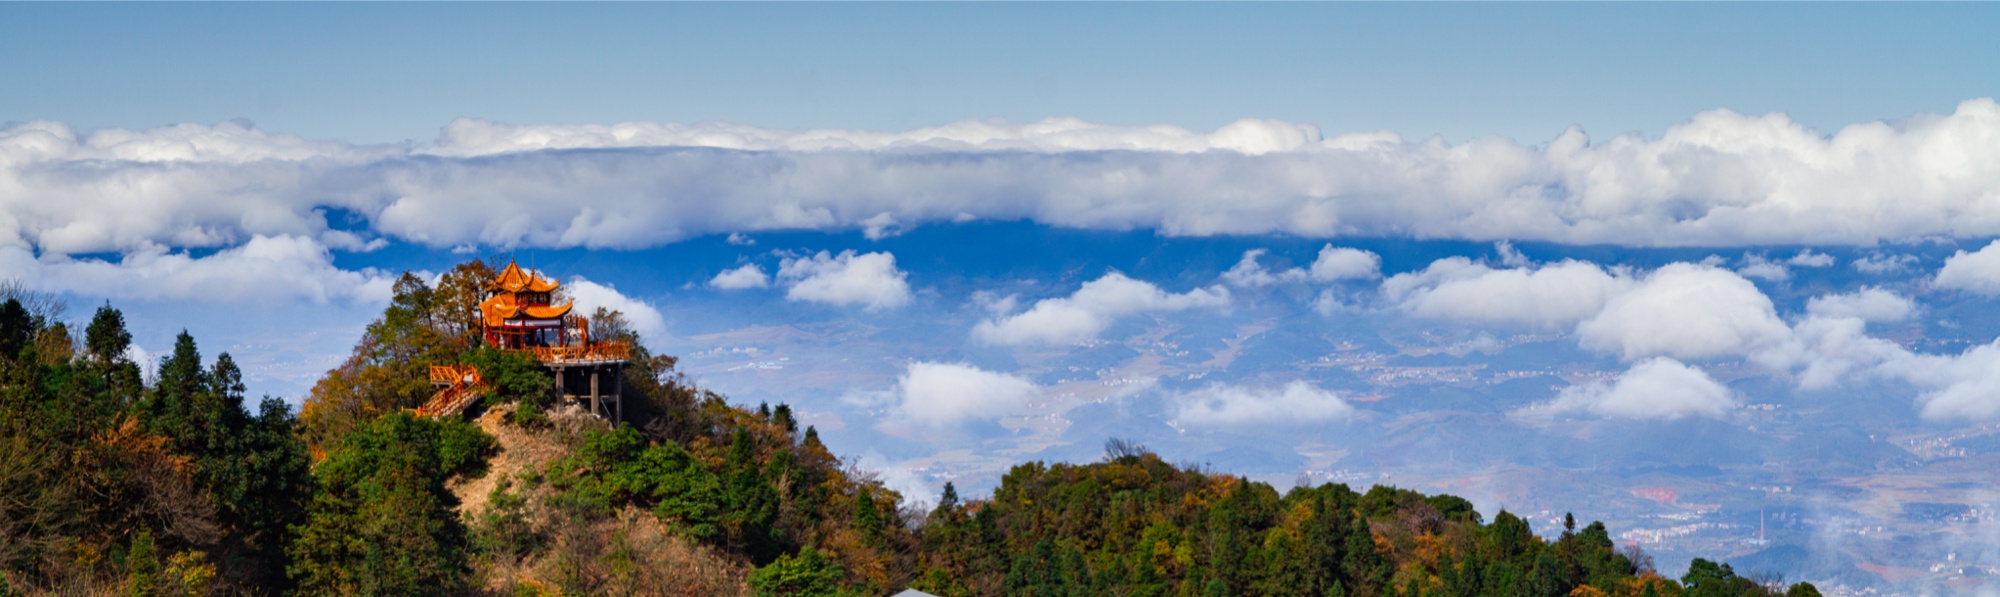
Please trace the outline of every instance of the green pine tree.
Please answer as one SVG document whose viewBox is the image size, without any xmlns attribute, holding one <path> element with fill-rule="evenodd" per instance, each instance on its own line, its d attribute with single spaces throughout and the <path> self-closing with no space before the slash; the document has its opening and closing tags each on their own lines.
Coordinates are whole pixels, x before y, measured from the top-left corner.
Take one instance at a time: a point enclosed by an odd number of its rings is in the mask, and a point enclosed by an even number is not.
<svg viewBox="0 0 2000 597">
<path fill-rule="evenodd" d="M 127 554 L 127 580 L 125 584 L 125 593 L 131 597 L 153 597 L 160 594 L 160 563 L 155 553 L 155 547 L 151 531 L 141 528 L 134 538 Z"/>
</svg>

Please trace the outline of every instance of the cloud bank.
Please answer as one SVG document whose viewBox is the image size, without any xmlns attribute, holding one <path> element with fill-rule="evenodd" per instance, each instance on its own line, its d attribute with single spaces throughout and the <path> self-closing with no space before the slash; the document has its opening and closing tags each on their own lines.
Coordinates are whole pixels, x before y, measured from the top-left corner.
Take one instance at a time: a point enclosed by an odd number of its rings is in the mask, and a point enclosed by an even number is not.
<svg viewBox="0 0 2000 597">
<path fill-rule="evenodd" d="M 329 249 L 308 236 L 256 236 L 241 244 L 198 257 L 186 252 L 172 252 L 165 246 L 149 244 L 124 254 L 116 262 L 96 257 L 78 258 L 48 253 L 37 256 L 18 246 L 0 246 L 0 277 L 18 280 L 32 290 L 121 299 L 203 300 L 242 303 L 278 300 L 303 300 L 311 303 L 346 302 L 369 304 L 385 303 L 393 294 L 393 276 L 374 270 L 351 271 L 334 266 Z"/>
<path fill-rule="evenodd" d="M 1775 374 L 1791 376 L 1798 389 L 1813 391 L 1837 387 L 1843 381 L 1892 380 L 1909 384 L 1922 392 L 1917 401 L 1922 417 L 1933 419 L 2000 419 L 2000 341 L 1955 355 L 1921 354 L 1887 339 L 1867 335 L 1868 324 L 1904 322 L 1916 316 L 1920 306 L 1910 298 L 1876 286 L 1810 298 L 1795 323 L 1780 318 L 1771 299 L 1740 273 L 1720 268 L 1713 263 L 1671 263 L 1639 276 L 1572 261 L 1537 268 L 1527 266 L 1498 270 L 1459 256 L 1437 260 L 1423 270 L 1393 276 L 1382 283 L 1383 301 L 1414 316 L 1488 324 L 1560 327 L 1572 324 L 1578 345 L 1635 363 L 1615 383 L 1595 382 L 1568 387 L 1555 400 L 1524 413 L 1535 416 L 1583 412 L 1603 417 L 1672 419 L 1690 416 L 1719 417 L 1735 404 L 1732 393 L 1685 360 L 1743 359 Z M 1803 252 L 1787 261 L 1802 267 L 1827 267 L 1833 264 L 1825 255 Z M 1960 253 L 1954 260 L 1961 269 L 1980 253 Z"/>
<path fill-rule="evenodd" d="M 257 235 L 311 237 L 332 248 L 357 247 L 385 238 L 433 246 L 639 248 L 705 235 L 778 230 L 866 230 L 878 238 L 902 227 L 963 220 L 1026 220 L 1057 227 L 1156 230 L 1169 235 L 1263 234 L 1351 235 L 1645 245 L 1856 244 L 1923 236 L 1978 237 L 2000 233 L 2000 103 L 1974 98 L 1946 114 L 1855 124 L 1825 135 L 1777 114 L 1701 113 L 1653 138 L 1626 136 L 1594 140 L 1575 128 L 1537 146 L 1491 137 L 1455 144 L 1375 132 L 1324 137 L 1312 125 L 1246 120 L 1206 134 L 1173 127 L 1121 127 L 1060 120 L 1031 123 L 967 122 L 911 131 L 779 130 L 727 124 L 510 125 L 462 120 L 450 124 L 432 146 L 367 146 L 274 134 L 236 123 L 81 133 L 62 123 L 32 122 L 0 129 L 0 244 L 56 255 L 238 245 Z"/>
</svg>

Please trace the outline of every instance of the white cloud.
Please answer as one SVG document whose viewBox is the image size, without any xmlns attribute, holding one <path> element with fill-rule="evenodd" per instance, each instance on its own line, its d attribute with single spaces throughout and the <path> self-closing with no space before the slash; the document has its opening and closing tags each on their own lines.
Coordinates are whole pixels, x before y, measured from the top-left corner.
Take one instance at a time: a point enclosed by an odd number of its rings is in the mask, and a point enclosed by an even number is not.
<svg viewBox="0 0 2000 597">
<path fill-rule="evenodd" d="M 667 147 L 698 147 L 756 151 L 840 151 L 919 150 L 1013 152 L 1142 151 L 1184 153 L 1224 150 L 1250 154 L 1295 150 L 1322 140 L 1317 127 L 1278 121 L 1242 120 L 1207 134 L 1172 126 L 1124 127 L 1095 124 L 1068 118 L 1053 118 L 1030 123 L 1015 123 L 997 120 L 959 122 L 902 132 L 880 132 L 836 129 L 778 130 L 724 123 L 695 124 L 632 122 L 609 125 L 511 125 L 471 119 L 457 119 L 446 126 L 435 147 L 423 152 L 440 156 L 463 157 L 557 149 Z"/>
<path fill-rule="evenodd" d="M 1791 273 L 1783 263 L 1771 261 L 1762 255 L 1754 254 L 1745 254 L 1742 260 L 1743 265 L 1735 271 L 1746 277 L 1762 279 L 1773 282 L 1782 282 L 1790 279 Z"/>
<path fill-rule="evenodd" d="M 1933 284 L 1940 288 L 1963 290 L 1986 296 L 2000 295 L 2000 239 L 1971 254 L 1960 250 L 1946 260 L 1936 276 Z"/>
<path fill-rule="evenodd" d="M 1915 256 L 1905 255 L 1873 254 L 1854 261 L 1851 265 L 1859 272 L 1876 275 L 1883 275 L 1899 273 L 1907 271 L 1919 261 Z"/>
<path fill-rule="evenodd" d="M 899 417 L 936 427 L 946 426 L 972 419 L 990 419 L 1016 412 L 1040 395 L 1040 389 L 1029 380 L 1013 375 L 988 371 L 965 364 L 918 362 L 909 365 L 904 375 L 900 377 L 895 394 L 895 412 Z"/>
<path fill-rule="evenodd" d="M 760 288 L 767 288 L 770 284 L 770 280 L 760 266 L 754 263 L 750 263 L 739 267 L 723 271 L 712 278 L 707 284 L 712 287 L 725 290 L 734 290 Z"/>
<path fill-rule="evenodd" d="M 1321 249 L 1309 272 L 1311 278 L 1317 281 L 1328 282 L 1346 279 L 1364 279 L 1380 277 L 1380 257 L 1373 252 L 1345 247 L 1338 247 L 1328 244 Z"/>
<path fill-rule="evenodd" d="M 1921 416 L 1934 420 L 1963 419 L 1981 421 L 2000 419 L 2000 340 L 1974 347 L 1956 355 L 1918 354 L 1887 340 L 1866 336 L 1863 331 L 1864 322 L 1859 318 L 1816 318 L 1801 322 L 1798 328 L 1803 343 L 1807 346 L 1810 359 L 1800 378 L 1800 386 L 1807 389 L 1834 388 L 1841 380 L 1854 376 L 1871 376 L 1905 381 L 1924 391 L 1917 399 Z"/>
<path fill-rule="evenodd" d="M 1175 420 L 1183 424 L 1225 426 L 1289 425 L 1308 424 L 1347 419 L 1353 412 L 1353 407 L 1334 393 L 1301 380 L 1291 382 L 1280 388 L 1257 388 L 1228 385 L 1213 385 L 1175 397 L 1178 404 Z"/>
<path fill-rule="evenodd" d="M 1856 244 L 1923 236 L 1967 238 L 2000 235 L 2000 106 L 1977 98 L 1949 113 L 1851 125 L 1827 135 L 1777 114 L 1754 116 L 1719 110 L 1700 113 L 1653 138 L 1626 136 L 1594 140 L 1574 128 L 1543 144 L 1484 137 L 1459 144 L 1370 132 L 1324 138 L 1310 125 L 1246 120 L 1206 134 L 1173 127 L 1118 127 L 1063 120 L 1021 123 L 985 121 L 890 133 L 837 130 L 784 131 L 725 124 L 508 125 L 462 120 L 450 124 L 433 147 L 356 145 L 271 134 L 234 123 L 78 133 L 63 123 L 33 122 L 0 129 L 0 243 L 53 254 L 137 251 L 154 244 L 172 248 L 236 246 L 254 235 L 320 237 L 324 246 L 365 248 L 376 236 L 433 246 L 645 248 L 700 235 L 795 229 L 877 231 L 951 220 L 1025 220 L 1058 227 L 1156 230 L 1166 235 L 1285 234 L 1312 236 L 1360 235 L 1625 245 Z M 353 216 L 366 240 L 335 239 L 326 218 L 336 212 Z"/>
<path fill-rule="evenodd" d="M 901 234 L 904 230 L 902 226 L 890 212 L 884 212 L 872 217 L 861 221 L 860 224 L 863 230 L 864 237 L 870 240 L 880 240 Z"/>
<path fill-rule="evenodd" d="M 646 302 L 629 297 L 619 292 L 611 285 L 595 283 L 581 276 L 573 276 L 571 281 L 564 285 L 564 289 L 575 302 L 575 312 L 588 316 L 600 307 L 621 312 L 628 325 L 644 339 L 656 342 L 666 337 L 667 333 L 663 315 L 655 308 Z"/>
<path fill-rule="evenodd" d="M 1634 364 L 1614 382 L 1595 381 L 1565 388 L 1555 400 L 1541 407 L 1550 413 L 1582 412 L 1604 417 L 1638 419 L 1678 419 L 1690 416 L 1721 418 L 1735 406 L 1734 393 L 1701 370 L 1669 358 L 1657 357 Z"/>
<path fill-rule="evenodd" d="M 1855 375 L 1874 375 L 1883 364 L 1908 360 L 1913 355 L 1899 345 L 1865 334 L 1866 323 L 1907 320 L 1917 309 L 1915 301 L 1876 287 L 1866 287 L 1851 293 L 1817 296 L 1808 301 L 1805 318 L 1790 327 L 1777 317 L 1772 302 L 1745 278 L 1710 265 L 1674 263 L 1655 271 L 1634 287 L 1608 301 L 1602 312 L 1578 325 L 1579 343 L 1587 348 L 1615 352 L 1628 361 L 1666 357 L 1685 359 L 1742 356 L 1772 371 L 1795 371 L 1798 387 L 1809 390 L 1830 388 Z"/>
<path fill-rule="evenodd" d="M 1865 332 L 1866 320 L 1851 316 L 1811 316 L 1793 328 L 1801 351 L 1794 359 L 1804 366 L 1797 375 L 1798 387 L 1808 390 L 1820 390 L 1837 387 L 1842 381 L 1856 375 L 1873 375 L 1881 365 L 1905 360 L 1913 356 L 1906 349 L 1889 341 L 1869 336 Z"/>
<path fill-rule="evenodd" d="M 1330 288 L 1321 291 L 1310 304 L 1314 311 L 1325 317 L 1330 317 L 1337 313 L 1352 307 L 1343 300 Z"/>
<path fill-rule="evenodd" d="M 1531 261 L 1517 248 L 1510 242 L 1502 240 L 1494 244 L 1502 265 L 1512 268 L 1526 268 L 1532 265 Z"/>
<path fill-rule="evenodd" d="M 1346 279 L 1362 279 L 1378 277 L 1380 257 L 1371 252 L 1328 244 L 1322 248 L 1309 268 L 1295 268 L 1279 271 L 1268 270 L 1258 260 L 1269 251 L 1260 248 L 1246 251 L 1237 264 L 1222 274 L 1223 281 L 1238 287 L 1256 287 L 1306 281 L 1331 282 Z"/>
<path fill-rule="evenodd" d="M 154 354 L 135 343 L 128 346 L 124 354 L 125 358 L 138 366 L 141 370 L 142 379 L 147 383 L 157 382 L 156 373 L 158 361 Z M 165 358 L 164 353 L 157 358 Z"/>
<path fill-rule="evenodd" d="M 1239 287 L 1255 287 L 1272 285 L 1282 282 L 1294 282 L 1304 280 L 1307 276 L 1305 270 L 1295 268 L 1275 273 L 1265 268 L 1257 259 L 1266 253 L 1267 249 L 1254 249 L 1245 252 L 1237 264 L 1222 274 L 1223 280 L 1231 285 Z"/>
<path fill-rule="evenodd" d="M 991 291 L 981 290 L 973 292 L 970 298 L 972 303 L 983 310 L 996 315 L 1003 315 L 1014 310 L 1018 302 L 1018 295 L 1010 294 L 1003 297 Z"/>
<path fill-rule="evenodd" d="M 1933 419 L 1988 419 L 2000 417 L 2000 399 L 1992 398 L 2000 387 L 2000 377 L 1993 373 L 2000 364 L 2000 343 L 1973 348 L 1959 355 L 1925 355 L 1914 352 L 1892 341 L 1866 335 L 1865 328 L 1869 321 L 1890 322 L 1907 320 L 1918 308 L 1914 301 L 1879 288 L 1868 287 L 1852 293 L 1815 297 L 1807 305 L 1807 317 L 1793 328 L 1794 342 L 1784 356 L 1802 367 L 1796 378 L 1801 389 L 1818 390 L 1837 387 L 1841 382 L 1861 376 L 1903 380 L 1928 391 L 1919 398 L 1923 416 Z"/>
<path fill-rule="evenodd" d="M 84 137 L 61 123 L 31 122 L 0 129 L 0 245 L 26 247 L 44 254 L 144 252 L 159 246 L 171 248 L 209 248 L 237 246 L 255 236 L 316 238 L 327 247 L 367 249 L 371 241 L 354 232 L 332 230 L 327 221 L 328 210 L 358 206 L 339 197 L 348 191 L 321 178 L 332 170 L 400 157 L 406 149 L 386 146 L 367 147 L 268 134 L 231 121 L 213 126 L 181 125 L 143 131 L 100 129 Z"/>
<path fill-rule="evenodd" d="M 1093 339 L 1119 317 L 1146 312 L 1178 311 L 1194 308 L 1221 308 L 1229 305 L 1229 291 L 1221 285 L 1199 288 L 1180 294 L 1168 293 L 1150 283 L 1132 279 L 1115 271 L 1085 284 L 1070 296 L 1040 300 L 1025 313 L 983 321 L 974 327 L 974 336 L 985 342 L 999 344 L 1022 344 L 1037 343 L 1054 344 L 1073 343 Z"/>
<path fill-rule="evenodd" d="M 1995 343 L 1979 346 L 1955 356 L 1929 355 L 1915 355 L 1893 360 L 1883 365 L 1882 372 L 1933 390 L 1919 397 L 1922 416 L 1933 420 L 1956 419 L 1989 420 L 2000 418 L 2000 340 Z"/>
<path fill-rule="evenodd" d="M 38 257 L 21 248 L 0 246 L 0 279 L 18 279 L 34 290 L 108 298 L 206 300 L 233 302 L 253 302 L 277 299 L 300 299 L 321 304 L 332 302 L 385 303 L 392 295 L 394 276 L 374 270 L 351 271 L 334 266 L 329 250 L 313 239 L 299 236 L 257 236 L 242 244 L 199 257 L 169 251 L 165 246 L 151 245 L 123 254 L 117 262 L 93 258 L 75 259 L 61 255 L 44 254 Z"/>
<path fill-rule="evenodd" d="M 854 464 L 855 469 L 873 477 L 884 487 L 899 494 L 905 507 L 914 507 L 920 510 L 928 510 L 936 504 L 941 495 L 942 487 L 934 484 L 924 474 L 913 468 L 911 464 L 890 460 L 872 448 L 862 452 Z"/>
<path fill-rule="evenodd" d="M 1867 336 L 1862 331 L 1863 322 L 1857 318 L 1816 319 L 1801 322 L 1799 330 L 1811 352 L 1812 359 L 1801 377 L 1800 386 L 1811 390 L 1835 387 L 1839 381 L 1850 376 L 1865 375 L 1905 381 L 1924 391 L 1917 399 L 1921 417 L 1934 420 L 1959 419 L 1985 421 L 2000 419 L 2000 340 L 1974 347 L 1956 355 L 1918 354 L 1886 340 Z"/>
<path fill-rule="evenodd" d="M 1853 318 L 1871 322 L 1896 322 L 1908 319 L 1916 310 L 1916 303 L 1910 299 L 1880 288 L 1870 286 L 1851 293 L 1826 295 L 1810 298 L 1807 307 L 1808 316 L 1832 318 Z"/>
<path fill-rule="evenodd" d="M 1785 264 L 1797 267 L 1822 268 L 1832 266 L 1836 260 L 1830 255 L 1822 253 L 1817 253 L 1809 249 L 1802 249 L 1798 254 L 1786 260 Z"/>
<path fill-rule="evenodd" d="M 1726 270 L 1686 263 L 1673 263 L 1648 274 L 1637 286 L 1608 300 L 1601 312 L 1577 325 L 1580 343 L 1587 348 L 1619 353 L 1625 360 L 1634 361 L 1656 356 L 1668 356 L 1683 360 L 1725 356 L 1752 356 L 1786 349 L 1792 339 L 1791 329 L 1777 317 L 1772 302 L 1745 278 Z"/>
<path fill-rule="evenodd" d="M 845 306 L 860 305 L 871 311 L 905 306 L 911 299 L 911 290 L 906 280 L 907 273 L 896 268 L 894 255 L 886 252 L 858 254 L 850 250 L 833 257 L 825 250 L 811 256 L 787 258 L 781 262 L 776 278 L 788 286 L 787 299 Z"/>
<path fill-rule="evenodd" d="M 1567 260 L 1535 269 L 1494 269 L 1461 256 L 1437 260 L 1423 270 L 1396 275 L 1382 282 L 1383 297 L 1404 311 L 1420 317 L 1489 323 L 1506 323 L 1544 327 L 1564 327 L 1597 314 L 1609 300 L 1633 286 L 1633 281 L 1621 272 L 1609 272 L 1591 263 Z"/>
</svg>

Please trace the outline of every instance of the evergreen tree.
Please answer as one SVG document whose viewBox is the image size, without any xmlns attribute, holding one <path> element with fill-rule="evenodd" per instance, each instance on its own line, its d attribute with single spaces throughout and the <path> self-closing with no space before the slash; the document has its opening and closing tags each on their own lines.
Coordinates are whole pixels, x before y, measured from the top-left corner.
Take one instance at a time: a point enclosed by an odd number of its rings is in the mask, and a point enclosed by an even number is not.
<svg viewBox="0 0 2000 597">
<path fill-rule="evenodd" d="M 313 488 L 307 447 L 297 432 L 297 420 L 283 400 L 267 397 L 262 400 L 258 416 L 251 420 L 243 432 L 238 453 L 242 469 L 240 494 L 226 509 L 240 522 L 238 544 L 241 551 L 244 571 L 249 574 L 250 584 L 278 590 L 287 588 L 284 551 L 291 537 L 291 527 L 304 521 L 306 502 Z"/>
<path fill-rule="evenodd" d="M 1356 520 L 1354 528 L 1347 533 L 1342 568 L 1345 584 L 1349 589 L 1367 594 L 1371 591 L 1386 585 L 1393 570 L 1393 564 L 1386 560 L 1378 550 L 1372 535 L 1366 527 L 1366 521 Z"/>
<path fill-rule="evenodd" d="M 0 303 L 0 359 L 16 359 L 24 349 L 30 346 L 38 331 L 36 323 L 19 300 L 9 297 L 4 303 Z"/>
<path fill-rule="evenodd" d="M 773 419 L 780 427 L 784 429 L 788 437 L 797 433 L 797 424 L 792 409 L 788 404 L 780 403 L 773 411 Z"/>
<path fill-rule="evenodd" d="M 1763 595 L 1762 588 L 1750 579 L 1738 576 L 1729 564 L 1715 562 L 1702 558 L 1696 558 L 1690 563 L 1688 571 L 1681 580 L 1686 589 L 1685 596 L 1690 597 L 1735 597 L 1741 595 Z"/>
<path fill-rule="evenodd" d="M 751 574 L 747 581 L 756 597 L 831 597 L 841 594 L 837 587 L 845 574 L 839 564 L 817 549 L 808 547 L 800 550 L 796 555 L 783 555 Z"/>
<path fill-rule="evenodd" d="M 959 497 L 952 482 L 947 481 L 943 488 L 937 508 L 946 510 L 958 507 Z"/>
<path fill-rule="evenodd" d="M 1482 547 L 1484 551 L 1484 555 L 1490 559 L 1507 561 L 1519 564 L 1528 564 L 1523 558 L 1531 555 L 1531 549 L 1537 545 L 1537 540 L 1534 536 L 1527 522 L 1503 509 L 1496 515 L 1492 524 L 1483 529 Z"/>
<path fill-rule="evenodd" d="M 1473 597 L 1480 594 L 1485 574 L 1481 561 L 1474 553 L 1466 551 L 1456 565 L 1447 568 L 1452 573 L 1446 576 L 1443 584 L 1444 594 L 1453 597 Z"/>
<path fill-rule="evenodd" d="M 1549 549 L 1539 549 L 1535 557 L 1530 586 L 1534 595 L 1567 595 L 1571 588 L 1562 564 Z"/>
<path fill-rule="evenodd" d="M 445 480 L 482 466 L 492 439 L 464 422 L 421 419 L 402 413 L 382 418 L 350 435 L 312 471 L 318 488 L 288 550 L 292 560 L 289 570 L 302 595 L 449 595 L 464 587 L 467 573 L 467 532 L 454 510 L 456 500 L 444 486 Z"/>
<path fill-rule="evenodd" d="M 857 490 L 855 497 L 854 527 L 872 540 L 876 538 L 882 525 L 882 516 L 876 505 L 872 492 L 864 487 Z"/>
<path fill-rule="evenodd" d="M 738 428 L 733 435 L 726 465 L 729 471 L 725 480 L 725 497 L 728 505 L 724 519 L 724 527 L 730 530 L 733 540 L 750 555 L 753 561 L 767 562 L 783 551 L 771 532 L 777 514 L 778 502 L 776 493 L 762 473 L 757 461 L 754 439 L 748 429 Z"/>
<path fill-rule="evenodd" d="M 86 347 L 91 356 L 103 364 L 109 365 L 123 359 L 131 343 L 132 338 L 125 325 L 122 313 L 108 304 L 97 310 L 86 330 Z"/>
<path fill-rule="evenodd" d="M 480 278 L 457 269 L 434 291 L 413 275 L 397 281 L 396 296 L 348 362 L 315 387 L 307 422 L 335 411 L 344 417 L 310 431 L 323 460 L 312 467 L 302 423 L 280 400 L 265 398 L 254 415 L 246 408 L 243 372 L 227 352 L 205 368 L 195 340 L 183 330 L 150 389 L 141 384 L 122 314 L 106 304 L 86 328 L 83 356 L 71 358 L 69 331 L 0 290 L 0 578 L 36 590 L 81 578 L 106 583 L 122 572 L 132 595 L 195 590 L 219 571 L 223 591 L 355 595 L 451 594 L 469 591 L 471 565 L 483 557 L 554 558 L 590 581 L 564 591 L 658 594 L 673 585 L 618 589 L 602 581 L 662 569 L 622 514 L 628 507 L 653 513 L 666 534 L 705 543 L 691 557 L 766 564 L 747 579 L 758 595 L 876 594 L 908 585 L 947 595 L 1565 595 L 1683 595 L 1675 581 L 1635 576 L 1641 566 L 1617 552 L 1606 527 L 1565 516 L 1560 540 L 1537 538 L 1522 518 L 1502 511 L 1487 525 L 1465 499 L 1383 486 L 1358 494 L 1341 484 L 1297 488 L 1281 497 L 1267 484 L 1170 465 L 1134 442 L 1110 441 L 1104 461 L 1088 464 L 1025 463 L 1006 473 L 991 499 L 965 502 L 950 482 L 921 528 L 904 527 L 895 493 L 841 465 L 809 425 L 798 438 L 796 412 L 783 402 L 746 410 L 684 383 L 669 358 L 638 354 L 624 381 L 640 426 L 588 432 L 568 456 L 521 477 L 523 491 L 494 490 L 475 547 L 444 483 L 484 466 L 494 441 L 466 422 L 417 419 L 397 411 L 431 390 L 424 368 L 431 363 L 478 363 L 498 398 L 529 405 L 549 387 L 540 367 L 518 353 L 466 349 L 457 343 L 475 329 Z M 1683 578 L 1686 597 L 1768 597 L 1777 593 L 1721 564 L 1697 559 Z M 592 319 L 604 336 L 636 341 L 615 312 Z M 81 545 L 106 550 L 93 563 L 71 564 Z M 1816 597 L 1816 588 L 1800 582 L 1785 597 Z"/>
<path fill-rule="evenodd" d="M 160 362 L 152 393 L 146 404 L 147 423 L 153 432 L 171 439 L 177 452 L 198 456 L 208 454 L 209 435 L 226 434 L 228 429 L 215 430 L 206 428 L 207 413 L 200 412 L 201 394 L 211 391 L 209 375 L 203 368 L 196 343 L 189 333 L 184 330 L 177 336 L 172 353 Z"/>
<path fill-rule="evenodd" d="M 155 552 L 155 546 L 150 530 L 141 527 L 133 539 L 127 555 L 127 580 L 125 584 L 125 593 L 131 597 L 154 597 L 160 594 L 160 564 Z"/>
</svg>

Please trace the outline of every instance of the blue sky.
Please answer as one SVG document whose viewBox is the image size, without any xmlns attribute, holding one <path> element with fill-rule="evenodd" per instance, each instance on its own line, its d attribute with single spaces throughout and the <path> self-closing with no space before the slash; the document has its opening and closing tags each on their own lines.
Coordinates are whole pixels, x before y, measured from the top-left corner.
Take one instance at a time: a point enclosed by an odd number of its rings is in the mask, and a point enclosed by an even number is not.
<svg viewBox="0 0 2000 597">
<path fill-rule="evenodd" d="M 833 446 L 919 500 L 949 481 L 976 495 L 1021 460 L 1092 460 L 1106 437 L 1138 438 L 1167 456 L 1271 481 L 1385 482 L 1464 495 L 1486 510 L 1604 519 L 1674 567 L 1695 555 L 1762 556 L 1742 531 L 1772 512 L 1774 543 L 1806 548 L 1833 567 L 1779 569 L 1790 577 L 1872 587 L 1858 561 L 1925 570 L 1946 557 L 2000 567 L 2000 518 L 1913 521 L 1900 507 L 1911 500 L 1991 510 L 1990 473 L 2000 459 L 2000 101 L 2000 4 L 1635 3 L 1153 4 L 40 4 L 0 3 L 0 277 L 69 299 L 71 320 L 108 301 L 127 311 L 141 362 L 153 362 L 181 328 L 244 365 L 249 390 L 298 400 L 349 351 L 402 272 L 432 275 L 470 257 L 512 258 L 559 277 L 580 305 L 618 309 L 692 380 L 742 403 L 787 402 Z M 1896 545 L 1855 529 L 1896 527 Z"/>
<path fill-rule="evenodd" d="M 1992 95 L 2000 80 L 2000 8 L 1989 3 L 1521 4 L 844 4 L 36 4 L 8 3 L 0 12 L 0 121 L 52 118 L 86 129 L 108 126 L 132 128 L 247 118 L 270 131 L 359 142 L 431 141 L 442 124 L 460 116 L 527 124 L 718 120 L 769 127 L 901 130 L 965 119 L 1070 117 L 1116 125 L 1171 124 L 1208 130 L 1247 116 L 1313 123 L 1334 132 L 1392 129 L 1414 138 L 1440 133 L 1455 141 L 1492 133 L 1539 144 L 1575 123 L 1598 135 L 1659 131 L 1701 110 L 1782 111 L 1817 129 L 1947 110 L 1963 99 Z"/>
</svg>

